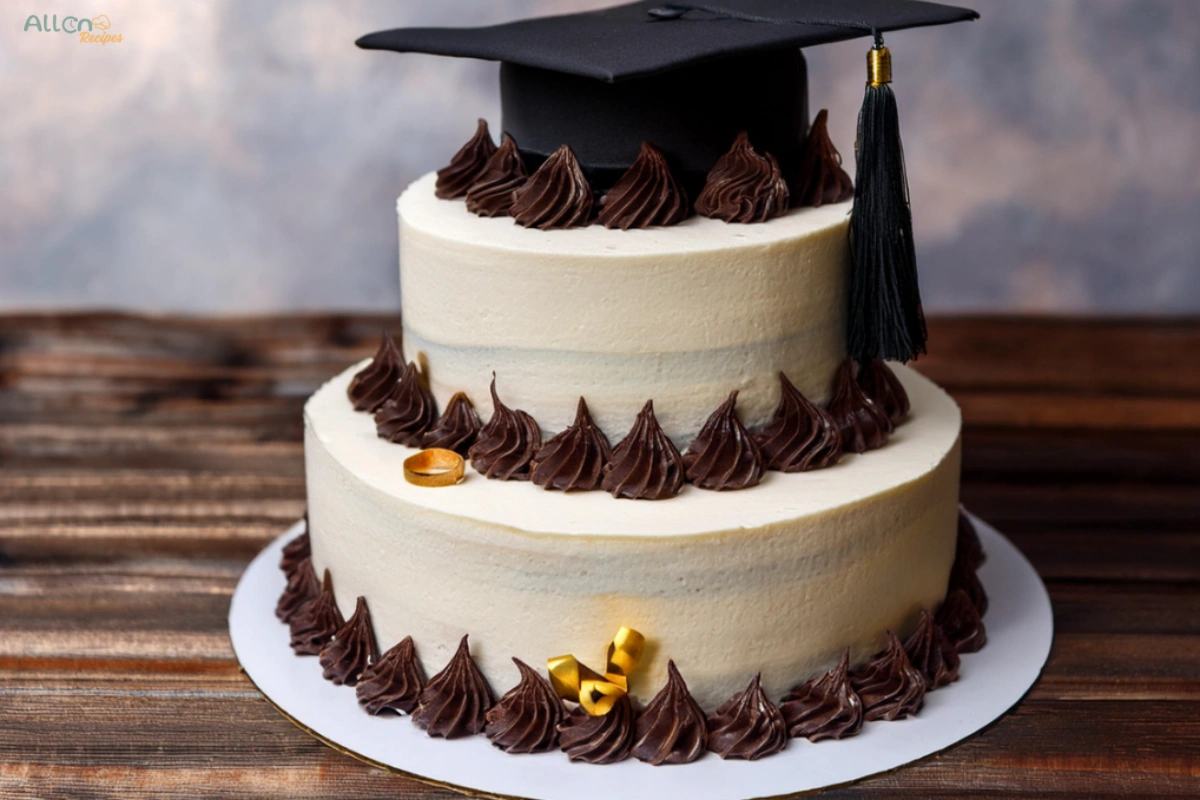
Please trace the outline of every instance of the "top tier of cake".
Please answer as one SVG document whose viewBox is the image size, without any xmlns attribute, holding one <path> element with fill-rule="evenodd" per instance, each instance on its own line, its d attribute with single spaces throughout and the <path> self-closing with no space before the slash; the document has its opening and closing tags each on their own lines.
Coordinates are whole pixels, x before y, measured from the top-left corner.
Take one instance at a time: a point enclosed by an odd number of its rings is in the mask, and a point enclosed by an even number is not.
<svg viewBox="0 0 1200 800">
<path fill-rule="evenodd" d="M 466 392 L 486 420 L 492 409 L 488 386 L 494 371 L 504 404 L 530 412 L 547 434 L 570 426 L 579 396 L 585 396 L 598 425 L 616 441 L 628 431 L 640 407 L 650 398 L 665 432 L 683 447 L 732 390 L 739 390 L 738 413 L 749 428 L 766 424 L 778 399 L 780 370 L 808 397 L 822 404 L 828 399 L 835 373 L 844 356 L 850 202 L 795 210 L 764 224 L 737 225 L 697 216 L 673 227 L 618 232 L 599 226 L 549 231 L 525 229 L 506 217 L 481 218 L 467 211 L 462 200 L 437 200 L 432 173 L 413 183 L 399 199 L 403 353 L 421 365 L 442 409 L 456 391 Z"/>
</svg>

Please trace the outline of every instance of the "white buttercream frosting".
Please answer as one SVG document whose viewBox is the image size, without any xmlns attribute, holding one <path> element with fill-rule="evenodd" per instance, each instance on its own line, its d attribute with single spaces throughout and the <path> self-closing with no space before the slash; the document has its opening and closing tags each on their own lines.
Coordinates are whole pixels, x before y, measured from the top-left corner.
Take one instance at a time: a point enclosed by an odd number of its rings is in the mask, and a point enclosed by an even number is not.
<svg viewBox="0 0 1200 800">
<path fill-rule="evenodd" d="M 470 469 L 460 486 L 432 489 L 406 484 L 400 464 L 412 450 L 377 439 L 370 415 L 354 412 L 344 393 L 356 366 L 328 382 L 306 404 L 306 466 L 314 564 L 332 571 L 338 604 L 348 610 L 360 594 L 367 597 L 381 647 L 412 634 L 425 669 L 431 674 L 445 664 L 462 634 L 470 633 L 473 655 L 495 690 L 502 692 L 517 682 L 512 655 L 536 665 L 564 652 L 601 665 L 607 639 L 623 624 L 642 630 L 653 643 L 630 688 L 645 700 L 664 683 L 666 659 L 675 659 L 698 700 L 710 710 L 762 670 L 764 686 L 776 699 L 792 685 L 833 662 L 845 646 L 860 660 L 878 648 L 888 628 L 907 633 L 921 608 L 934 608 L 944 593 L 954 547 L 958 495 L 960 414 L 954 402 L 936 386 L 905 367 L 896 367 L 913 403 L 912 417 L 882 450 L 846 457 L 834 468 L 799 474 L 768 473 L 761 486 L 738 492 L 707 492 L 688 486 L 677 498 L 657 502 L 617 500 L 602 492 L 566 495 L 523 483 L 489 481 Z"/>
<path fill-rule="evenodd" d="M 749 425 L 766 423 L 778 399 L 777 371 L 784 370 L 805 395 L 820 403 L 828 397 L 836 369 L 844 357 L 849 203 L 795 210 L 766 224 L 737 225 L 697 216 L 673 227 L 620 231 L 599 226 L 549 231 L 522 228 L 508 218 L 480 218 L 467 211 L 463 202 L 436 199 L 432 173 L 413 183 L 399 199 L 402 322 L 405 358 L 423 363 L 436 398 L 443 404 L 457 391 L 465 391 L 487 416 L 491 409 L 487 386 L 495 370 L 505 404 L 529 411 L 548 433 L 570 425 L 579 395 L 585 396 L 598 424 L 617 437 L 628 430 L 644 401 L 653 397 L 660 424 L 682 446 L 732 389 L 740 390 L 739 411 Z"/>
</svg>

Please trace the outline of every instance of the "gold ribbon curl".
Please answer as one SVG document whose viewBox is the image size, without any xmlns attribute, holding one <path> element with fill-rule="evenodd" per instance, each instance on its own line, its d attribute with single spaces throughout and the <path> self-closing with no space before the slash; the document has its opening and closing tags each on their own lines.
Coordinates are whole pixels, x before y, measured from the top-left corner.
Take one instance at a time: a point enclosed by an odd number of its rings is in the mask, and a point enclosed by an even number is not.
<svg viewBox="0 0 1200 800">
<path fill-rule="evenodd" d="M 547 666 L 552 685 L 559 697 L 578 703 L 592 716 L 603 716 L 610 712 L 618 700 L 628 692 L 628 677 L 636 667 L 644 651 L 645 637 L 636 630 L 622 626 L 608 646 L 606 670 L 604 674 L 600 674 L 580 662 L 571 654 L 548 659 Z"/>
</svg>

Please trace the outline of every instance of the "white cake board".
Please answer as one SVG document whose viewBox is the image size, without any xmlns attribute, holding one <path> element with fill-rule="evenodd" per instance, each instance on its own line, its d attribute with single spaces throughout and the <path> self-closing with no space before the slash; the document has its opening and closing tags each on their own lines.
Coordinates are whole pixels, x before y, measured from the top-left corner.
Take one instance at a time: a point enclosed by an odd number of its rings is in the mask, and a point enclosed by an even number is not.
<svg viewBox="0 0 1200 800">
<path fill-rule="evenodd" d="M 815 744 L 793 738 L 785 751 L 756 762 L 723 761 L 711 753 L 688 765 L 653 767 L 633 759 L 605 767 L 569 762 L 565 754 L 509 755 L 492 746 L 484 736 L 448 741 L 429 737 L 406 717 L 368 715 L 358 707 L 354 690 L 325 681 L 316 657 L 296 657 L 290 649 L 288 628 L 273 616 L 276 602 L 286 585 L 278 565 L 283 545 L 305 529 L 300 521 L 263 550 L 244 572 L 232 599 L 229 621 L 232 644 L 242 668 L 268 700 L 294 723 L 336 748 L 365 761 L 421 780 L 474 794 L 547 800 L 612 800 L 615 790 L 625 800 L 686 797 L 690 800 L 740 800 L 788 795 L 843 784 L 887 771 L 948 748 L 994 721 L 1020 700 L 1036 680 L 1048 656 L 1053 634 L 1052 610 L 1046 588 L 1029 562 L 1005 537 L 982 521 L 973 518 L 988 559 L 978 572 L 991 601 L 985 619 L 988 643 L 979 653 L 963 655 L 959 681 L 927 694 L 920 715 L 903 721 L 867 723 L 858 737 Z M 493 687 L 499 695 L 511 687 Z"/>
</svg>

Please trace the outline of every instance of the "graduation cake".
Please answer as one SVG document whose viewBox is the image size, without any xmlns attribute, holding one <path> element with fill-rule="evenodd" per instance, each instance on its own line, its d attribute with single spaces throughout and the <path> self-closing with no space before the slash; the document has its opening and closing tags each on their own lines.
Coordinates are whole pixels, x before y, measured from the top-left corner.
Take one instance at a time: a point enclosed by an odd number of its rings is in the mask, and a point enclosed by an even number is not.
<svg viewBox="0 0 1200 800">
<path fill-rule="evenodd" d="M 724 0 L 713 6 L 647 2 L 484 28 L 400 29 L 364 36 L 360 48 L 499 60 L 503 133 L 494 138 L 484 121 L 444 168 L 411 183 L 398 200 L 402 329 L 399 342 L 386 332 L 374 357 L 330 380 L 305 405 L 308 531 L 284 550 L 288 586 L 277 607 L 297 654 L 316 656 L 327 679 L 354 687 L 366 713 L 408 715 L 432 736 L 483 735 L 511 754 L 563 750 L 571 759 L 605 764 L 632 757 L 654 764 L 690 762 L 707 753 L 752 760 L 777 752 L 798 736 L 815 741 L 855 735 L 865 722 L 918 714 L 925 693 L 958 678 L 959 654 L 983 646 L 986 597 L 974 573 L 983 556 L 958 503 L 961 413 L 946 393 L 904 365 L 926 349 L 886 31 L 974 19 L 968 9 L 899 0 Z M 804 47 L 862 36 L 873 37 L 852 182 L 827 131 L 825 112 L 809 113 Z"/>
</svg>

